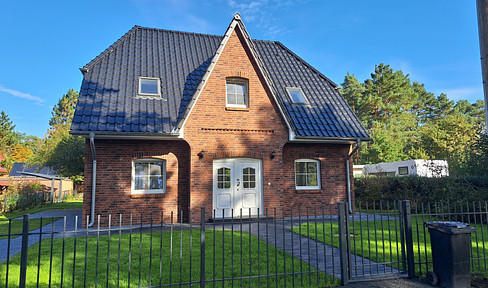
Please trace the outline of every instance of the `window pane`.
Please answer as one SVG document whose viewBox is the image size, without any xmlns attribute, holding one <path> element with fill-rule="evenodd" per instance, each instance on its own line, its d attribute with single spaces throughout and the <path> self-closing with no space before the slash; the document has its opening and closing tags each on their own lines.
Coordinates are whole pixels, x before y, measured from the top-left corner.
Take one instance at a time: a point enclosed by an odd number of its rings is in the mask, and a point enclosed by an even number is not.
<svg viewBox="0 0 488 288">
<path fill-rule="evenodd" d="M 135 175 L 137 176 L 146 175 L 148 174 L 148 170 L 147 163 L 135 163 Z"/>
<path fill-rule="evenodd" d="M 156 79 L 140 79 L 140 85 L 141 85 L 140 89 L 141 93 L 148 94 L 153 94 L 157 95 L 158 93 L 158 80 Z"/>
<path fill-rule="evenodd" d="M 149 185 L 148 186 L 148 181 L 147 177 L 142 177 L 136 176 L 135 179 L 134 188 L 137 190 L 147 190 Z"/>
<path fill-rule="evenodd" d="M 235 86 L 236 94 L 243 95 L 247 94 L 246 93 L 246 91 L 244 90 L 246 90 L 244 85 L 235 84 Z"/>
<path fill-rule="evenodd" d="M 218 182 L 218 187 L 219 189 L 223 189 L 223 185 L 224 186 L 222 182 Z"/>
<path fill-rule="evenodd" d="M 150 179 L 150 189 L 163 189 L 163 177 L 161 176 L 151 176 Z"/>
<path fill-rule="evenodd" d="M 308 175 L 307 176 L 307 185 L 305 186 L 318 186 L 317 178 L 317 174 L 310 174 Z"/>
<path fill-rule="evenodd" d="M 239 105 L 243 105 L 247 104 L 245 102 L 245 95 L 237 94 L 236 97 L 236 104 Z"/>
<path fill-rule="evenodd" d="M 307 186 L 306 180 L 306 176 L 302 174 L 297 174 L 296 177 L 296 186 Z"/>
<path fill-rule="evenodd" d="M 235 84 L 229 83 L 226 85 L 227 89 L 227 93 L 230 94 L 235 94 L 236 90 Z"/>
<path fill-rule="evenodd" d="M 307 102 L 304 96 L 301 91 L 302 90 L 296 89 L 288 89 L 288 91 L 292 99 L 293 103 L 307 103 Z"/>
<path fill-rule="evenodd" d="M 306 162 L 296 162 L 295 165 L 296 173 L 305 173 L 306 171 Z"/>
<path fill-rule="evenodd" d="M 226 182 L 225 184 L 225 188 L 230 188 L 230 182 Z"/>
<path fill-rule="evenodd" d="M 249 182 L 243 182 L 243 187 L 245 188 L 249 188 Z"/>
<path fill-rule="evenodd" d="M 317 163 L 315 162 L 307 162 L 307 172 L 310 173 L 316 174 L 317 172 Z"/>
<path fill-rule="evenodd" d="M 235 105 L 236 103 L 236 95 L 234 94 L 228 94 L 227 97 L 227 104 L 230 104 Z"/>
<path fill-rule="evenodd" d="M 162 162 L 158 162 L 156 163 L 150 163 L 150 175 L 162 175 L 163 168 L 163 164 Z"/>
</svg>

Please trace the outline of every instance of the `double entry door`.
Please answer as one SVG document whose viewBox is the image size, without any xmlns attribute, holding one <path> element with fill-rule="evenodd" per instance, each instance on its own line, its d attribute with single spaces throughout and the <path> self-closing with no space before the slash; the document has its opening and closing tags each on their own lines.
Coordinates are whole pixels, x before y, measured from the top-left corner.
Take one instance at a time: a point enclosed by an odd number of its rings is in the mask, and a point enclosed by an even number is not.
<svg viewBox="0 0 488 288">
<path fill-rule="evenodd" d="M 257 215 L 259 208 L 259 213 L 262 214 L 262 163 L 260 159 L 244 158 L 228 158 L 224 159 L 213 160 L 213 209 L 215 209 L 215 218 L 227 218 L 232 216 L 232 210 L 234 217 L 240 217 L 242 211 L 242 216 Z"/>
</svg>

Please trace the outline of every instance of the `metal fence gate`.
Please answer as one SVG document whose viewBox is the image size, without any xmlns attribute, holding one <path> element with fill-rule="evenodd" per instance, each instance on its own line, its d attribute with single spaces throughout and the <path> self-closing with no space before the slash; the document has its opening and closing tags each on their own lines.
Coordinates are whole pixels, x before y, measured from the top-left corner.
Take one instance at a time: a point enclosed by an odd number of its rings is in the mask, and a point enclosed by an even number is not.
<svg viewBox="0 0 488 288">
<path fill-rule="evenodd" d="M 360 281 L 383 278 L 405 277 L 410 276 L 407 271 L 414 271 L 413 264 L 412 233 L 409 201 L 371 203 L 358 203 L 355 213 L 349 214 L 347 210 L 347 203 L 340 203 L 338 208 L 341 261 L 341 279 L 343 284 Z"/>
</svg>

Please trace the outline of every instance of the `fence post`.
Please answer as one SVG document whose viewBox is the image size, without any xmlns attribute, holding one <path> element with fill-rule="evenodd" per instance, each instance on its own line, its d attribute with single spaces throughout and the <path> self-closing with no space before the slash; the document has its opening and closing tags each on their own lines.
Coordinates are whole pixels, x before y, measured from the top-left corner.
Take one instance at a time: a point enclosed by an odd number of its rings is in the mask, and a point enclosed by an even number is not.
<svg viewBox="0 0 488 288">
<path fill-rule="evenodd" d="M 416 275 L 415 270 L 414 256 L 413 245 L 412 224 L 411 219 L 411 208 L 409 200 L 402 200 L 402 208 L 404 223 L 405 239 L 407 259 L 407 272 L 409 278 L 415 278 Z"/>
<path fill-rule="evenodd" d="M 349 280 L 348 269 L 347 252 L 348 254 L 347 247 L 347 238 L 346 232 L 347 234 L 346 223 L 347 219 L 346 210 L 346 206 L 344 202 L 338 202 L 338 213 L 339 235 L 339 246 L 340 252 L 341 274 L 341 279 L 342 285 L 347 285 Z"/>
<path fill-rule="evenodd" d="M 201 236 L 200 255 L 201 253 L 200 262 L 200 287 L 203 288 L 205 287 L 205 208 L 203 205 L 201 208 L 201 221 L 200 226 Z"/>
<path fill-rule="evenodd" d="M 25 288 L 26 286 L 26 273 L 27 265 L 28 247 L 29 227 L 30 215 L 28 214 L 24 214 L 23 219 L 22 243 L 21 250 L 20 274 L 19 285 L 20 288 Z"/>
</svg>

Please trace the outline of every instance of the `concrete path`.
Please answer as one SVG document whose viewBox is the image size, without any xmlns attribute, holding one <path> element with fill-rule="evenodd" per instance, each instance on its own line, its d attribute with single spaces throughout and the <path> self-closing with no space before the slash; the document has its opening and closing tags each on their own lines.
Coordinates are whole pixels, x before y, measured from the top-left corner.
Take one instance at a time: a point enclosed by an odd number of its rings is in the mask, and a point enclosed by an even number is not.
<svg viewBox="0 0 488 288">
<path fill-rule="evenodd" d="M 75 219 L 78 215 L 78 229 L 81 228 L 82 209 L 71 209 L 69 210 L 54 210 L 39 212 L 31 215 L 30 219 L 37 218 L 66 217 L 67 218 L 60 219 L 54 222 L 43 226 L 42 229 L 42 239 L 53 237 L 54 238 L 59 238 L 63 237 L 63 233 L 58 233 L 56 232 L 69 231 L 73 231 L 75 228 Z M 12 257 L 21 252 L 22 238 L 21 236 L 15 238 L 10 238 L 10 249 L 8 249 L 9 246 L 8 239 L 0 239 L 0 264 L 6 261 L 7 257 Z M 30 230 L 29 241 L 29 247 L 38 242 L 40 237 L 40 229 L 36 229 L 31 231 Z M 21 217 L 16 219 L 23 219 Z M 54 234 L 50 233 L 54 231 Z"/>
</svg>

